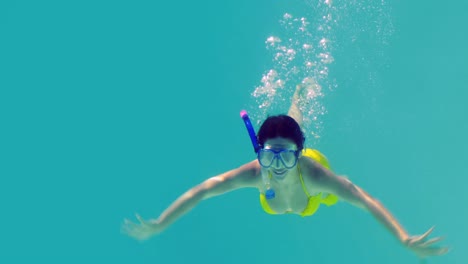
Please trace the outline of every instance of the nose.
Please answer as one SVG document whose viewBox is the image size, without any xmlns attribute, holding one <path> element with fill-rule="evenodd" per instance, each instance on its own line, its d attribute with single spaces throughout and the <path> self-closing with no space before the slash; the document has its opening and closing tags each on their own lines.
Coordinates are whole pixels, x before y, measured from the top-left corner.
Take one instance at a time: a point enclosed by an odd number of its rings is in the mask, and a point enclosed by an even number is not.
<svg viewBox="0 0 468 264">
<path fill-rule="evenodd" d="M 281 164 L 280 165 L 280 160 L 278 159 L 280 159 L 278 155 L 275 155 L 273 162 L 273 163 L 275 167 L 276 168 L 280 168 Z"/>
</svg>

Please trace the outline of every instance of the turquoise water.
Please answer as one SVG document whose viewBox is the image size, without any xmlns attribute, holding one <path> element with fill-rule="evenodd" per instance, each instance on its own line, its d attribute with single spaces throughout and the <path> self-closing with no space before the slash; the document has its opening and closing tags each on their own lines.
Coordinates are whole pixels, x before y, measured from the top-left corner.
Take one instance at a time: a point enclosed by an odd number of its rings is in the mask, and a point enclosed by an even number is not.
<svg viewBox="0 0 468 264">
<path fill-rule="evenodd" d="M 309 73 L 320 81 L 323 95 L 313 98 L 323 112 L 310 108 L 318 120 L 307 125 L 319 137 L 309 137 L 308 144 L 321 150 L 330 160 L 335 171 L 348 177 L 382 202 L 401 222 L 411 234 L 420 234 L 436 224 L 435 236 L 443 235 L 452 250 L 448 255 L 430 259 L 428 263 L 466 263 L 467 212 L 465 191 L 468 159 L 466 88 L 468 81 L 468 37 L 465 30 L 467 5 L 464 1 L 412 3 L 403 2 L 385 3 L 379 1 L 333 2 L 330 7 L 311 1 L 240 1 L 193 2 L 109 1 L 14 1 L 0 3 L 0 153 L 1 263 L 199 263 L 418 263 L 417 258 L 404 248 L 367 213 L 343 203 L 331 208 L 322 208 L 314 217 L 270 216 L 261 211 L 256 190 L 241 190 L 205 201 L 161 235 L 144 243 L 139 243 L 119 233 L 121 221 L 137 212 L 146 218 L 155 217 L 185 190 L 209 177 L 238 166 L 255 158 L 238 111 L 246 109 L 258 119 L 267 114 L 252 94 L 267 71 L 284 65 L 272 59 L 276 51 L 266 48 L 267 37 L 274 36 L 287 39 L 289 35 L 301 42 L 323 37 L 331 40 L 328 51 L 334 60 L 321 66 L 328 69 L 328 75 Z M 310 21 L 310 38 L 281 24 L 286 13 Z M 285 81 L 285 95 L 305 76 L 285 77 L 291 67 L 304 65 L 295 61 L 279 73 Z M 277 101 L 270 111 L 286 111 L 289 102 Z M 323 13 L 332 15 L 336 22 L 319 22 Z M 308 59 L 320 63 L 316 49 Z M 319 25 L 330 25 L 329 31 L 317 30 Z"/>
</svg>

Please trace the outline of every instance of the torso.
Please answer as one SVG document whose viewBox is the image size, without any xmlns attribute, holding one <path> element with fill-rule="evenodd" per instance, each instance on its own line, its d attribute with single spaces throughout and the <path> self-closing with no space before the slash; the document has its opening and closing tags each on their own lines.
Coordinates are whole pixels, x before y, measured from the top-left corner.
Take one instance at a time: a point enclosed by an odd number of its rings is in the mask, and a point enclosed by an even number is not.
<svg viewBox="0 0 468 264">
<path fill-rule="evenodd" d="M 286 177 L 288 179 L 278 183 L 273 177 L 270 182 L 271 186 L 275 191 L 275 198 L 268 200 L 269 207 L 279 214 L 288 213 L 301 214 L 307 206 L 310 199 L 304 191 L 300 178 L 298 169 L 296 168 L 289 171 Z M 312 178 L 305 175 L 308 173 L 301 169 L 303 179 L 308 192 L 312 196 L 320 192 L 320 190 L 314 186 Z M 263 192 L 266 190 L 262 180 L 259 191 Z M 262 168 L 262 173 L 268 173 L 268 171 Z M 301 158 L 298 162 L 302 163 Z M 302 168 L 305 166 L 299 166 Z"/>
</svg>

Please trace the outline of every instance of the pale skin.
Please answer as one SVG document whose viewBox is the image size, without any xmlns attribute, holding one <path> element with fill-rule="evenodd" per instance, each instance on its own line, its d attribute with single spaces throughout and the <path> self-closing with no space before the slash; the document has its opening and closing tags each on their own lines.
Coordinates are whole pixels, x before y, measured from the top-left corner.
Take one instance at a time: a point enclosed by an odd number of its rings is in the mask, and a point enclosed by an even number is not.
<svg viewBox="0 0 468 264">
<path fill-rule="evenodd" d="M 145 220 L 137 214 L 137 224 L 126 218 L 122 227 L 122 232 L 138 240 L 145 240 L 162 232 L 182 216 L 187 213 L 203 200 L 235 190 L 245 188 L 255 188 L 264 193 L 265 184 L 262 178 L 262 173 L 271 173 L 272 177 L 270 184 L 275 191 L 277 197 L 267 201 L 271 208 L 278 213 L 290 212 L 300 215 L 308 203 L 308 197 L 303 191 L 298 172 L 297 165 L 289 170 L 285 166 L 276 158 L 270 168 L 264 168 L 259 164 L 258 160 L 254 160 L 234 169 L 210 178 L 188 190 L 177 199 L 156 219 Z M 299 156 L 298 162 L 306 188 L 310 194 L 323 193 L 331 193 L 337 195 L 341 201 L 347 202 L 359 208 L 366 210 L 406 247 L 422 258 L 444 254 L 448 252 L 448 248 L 434 245 L 443 238 L 439 237 L 428 239 L 434 227 L 430 228 L 427 232 L 421 235 L 411 236 L 407 232 L 391 213 L 378 201 L 361 188 L 345 177 L 340 177 L 309 157 Z M 265 141 L 264 148 L 278 149 L 289 149 L 298 150 L 296 145 L 291 139 L 276 137 Z M 298 121 L 302 120 L 299 109 L 295 103 L 301 87 L 298 87 L 294 96 L 292 105 L 288 114 Z"/>
</svg>

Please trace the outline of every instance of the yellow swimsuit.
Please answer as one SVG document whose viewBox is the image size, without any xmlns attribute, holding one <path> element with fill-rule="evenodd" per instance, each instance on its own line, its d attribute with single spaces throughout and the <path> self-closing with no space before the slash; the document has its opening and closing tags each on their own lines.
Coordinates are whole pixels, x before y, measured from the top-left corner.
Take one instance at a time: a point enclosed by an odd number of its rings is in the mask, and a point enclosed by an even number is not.
<svg viewBox="0 0 468 264">
<path fill-rule="evenodd" d="M 301 182 L 304 191 L 308 198 L 308 203 L 306 207 L 301 214 L 301 216 L 308 216 L 312 215 L 317 211 L 321 204 L 326 204 L 324 205 L 330 206 L 334 204 L 338 201 L 338 197 L 332 194 L 328 194 L 324 197 L 322 197 L 322 193 L 319 193 L 313 196 L 311 196 L 308 192 L 303 179 L 300 168 L 298 163 L 298 172 Z M 328 169 L 330 168 L 328 161 L 324 155 L 317 150 L 309 149 L 303 149 L 302 155 L 313 159 L 321 164 Z M 260 203 L 265 212 L 271 214 L 279 214 L 270 208 L 264 193 L 260 193 Z M 289 211 L 285 213 L 290 213 Z"/>
</svg>

